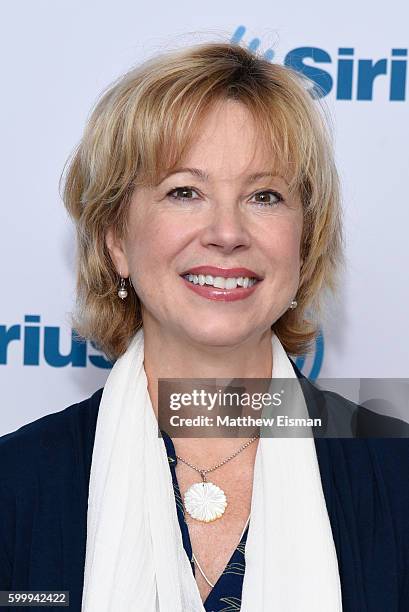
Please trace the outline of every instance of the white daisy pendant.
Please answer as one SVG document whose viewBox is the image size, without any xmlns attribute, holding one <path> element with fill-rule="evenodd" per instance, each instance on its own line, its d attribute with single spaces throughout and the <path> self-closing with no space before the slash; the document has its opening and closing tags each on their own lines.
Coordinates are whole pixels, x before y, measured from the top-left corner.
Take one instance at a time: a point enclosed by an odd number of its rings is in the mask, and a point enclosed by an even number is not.
<svg viewBox="0 0 409 612">
<path fill-rule="evenodd" d="M 193 519 L 204 522 L 210 522 L 219 518 L 224 514 L 227 503 L 227 499 L 224 491 L 214 484 L 210 482 L 194 483 L 185 493 L 184 498 L 184 505 L 186 510 Z"/>
</svg>

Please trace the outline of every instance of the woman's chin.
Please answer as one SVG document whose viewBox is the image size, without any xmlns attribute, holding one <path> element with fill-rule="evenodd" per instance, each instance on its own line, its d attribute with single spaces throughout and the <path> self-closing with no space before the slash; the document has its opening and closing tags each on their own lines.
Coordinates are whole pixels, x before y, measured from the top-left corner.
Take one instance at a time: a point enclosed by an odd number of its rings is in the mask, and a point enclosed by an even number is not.
<svg viewBox="0 0 409 612">
<path fill-rule="evenodd" d="M 224 320 L 201 321 L 199 324 L 197 318 L 192 325 L 184 324 L 184 334 L 189 338 L 192 343 L 201 345 L 208 347 L 233 347 L 239 345 L 247 340 L 252 334 L 256 333 L 254 322 L 249 321 L 247 325 L 242 321 L 236 321 L 232 319 L 228 321 Z"/>
</svg>

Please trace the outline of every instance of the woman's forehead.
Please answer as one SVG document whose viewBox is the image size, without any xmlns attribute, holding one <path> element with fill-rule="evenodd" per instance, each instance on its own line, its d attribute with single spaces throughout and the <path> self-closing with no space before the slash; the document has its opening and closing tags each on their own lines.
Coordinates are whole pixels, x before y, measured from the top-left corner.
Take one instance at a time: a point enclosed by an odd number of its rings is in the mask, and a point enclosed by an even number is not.
<svg viewBox="0 0 409 612">
<path fill-rule="evenodd" d="M 219 119 L 224 117 L 220 113 L 221 107 L 215 107 L 217 122 L 211 119 L 212 108 L 201 119 L 197 119 L 181 132 L 176 121 L 172 129 L 167 129 L 163 137 L 159 139 L 150 164 L 144 165 L 145 177 L 140 171 L 139 178 L 143 184 L 158 185 L 167 177 L 183 168 L 197 168 L 191 174 L 197 179 L 209 182 L 216 177 L 220 180 L 231 180 L 237 175 L 236 180 L 243 178 L 251 181 L 253 175 L 268 174 L 281 177 L 289 182 L 294 178 L 295 170 L 300 164 L 295 162 L 300 155 L 290 137 L 291 129 L 271 120 L 268 124 L 266 118 L 254 118 L 241 102 L 234 102 L 234 107 L 225 105 L 232 120 L 228 129 Z M 244 108 L 233 118 L 232 111 L 238 105 Z M 243 124 L 243 117 L 247 117 L 248 121 Z"/>
</svg>

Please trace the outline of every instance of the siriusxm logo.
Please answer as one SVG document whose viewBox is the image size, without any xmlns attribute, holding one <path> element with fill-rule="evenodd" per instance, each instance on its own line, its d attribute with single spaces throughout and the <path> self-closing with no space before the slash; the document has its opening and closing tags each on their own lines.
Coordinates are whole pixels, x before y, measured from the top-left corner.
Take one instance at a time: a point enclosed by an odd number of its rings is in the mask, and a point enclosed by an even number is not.
<svg viewBox="0 0 409 612">
<path fill-rule="evenodd" d="M 40 315 L 24 315 L 24 325 L 16 324 L 9 327 L 0 324 L 0 365 L 8 365 L 10 345 L 16 342 L 22 343 L 22 358 L 24 366 L 39 366 L 44 364 L 58 368 L 70 366 L 75 367 L 85 367 L 89 364 L 99 368 L 108 369 L 112 368 L 112 363 L 101 354 L 93 342 L 84 342 L 78 338 L 74 330 L 71 330 L 71 346 L 69 352 L 61 353 L 60 346 L 60 328 L 55 326 L 41 326 Z M 304 375 L 313 380 L 317 379 L 323 361 L 324 343 L 322 333 L 317 337 L 315 352 L 312 358 L 312 364 L 303 356 L 299 356 L 295 361 L 298 368 L 302 370 Z M 89 352 L 89 346 L 97 352 Z M 308 368 L 309 372 L 303 371 Z"/>
<path fill-rule="evenodd" d="M 86 367 L 88 362 L 97 367 L 107 369 L 112 367 L 112 363 L 100 354 L 88 354 L 89 345 L 97 350 L 93 342 L 87 343 L 80 340 L 73 329 L 71 333 L 71 350 L 66 354 L 60 353 L 60 328 L 53 326 L 40 327 L 40 315 L 26 315 L 24 319 L 25 325 L 16 324 L 9 327 L 0 325 L 0 365 L 7 364 L 10 343 L 22 342 L 23 354 L 23 364 L 27 366 L 39 366 L 42 359 L 50 366 L 59 368 L 68 366 L 77 367 Z M 43 347 L 41 355 L 40 345 Z"/>
<path fill-rule="evenodd" d="M 406 97 L 407 63 L 408 48 L 393 48 L 390 53 L 390 57 L 380 58 L 376 60 L 356 58 L 354 47 L 338 47 L 336 57 L 320 47 L 303 46 L 290 50 L 284 57 L 284 64 L 300 72 L 313 81 L 314 85 L 311 92 L 314 97 L 324 97 L 333 91 L 337 100 L 347 100 L 370 101 L 374 99 L 374 90 L 375 82 L 379 79 L 386 80 L 388 91 L 388 97 L 390 101 L 404 101 Z M 232 42 L 239 42 L 243 37 L 246 30 L 245 26 L 239 26 L 231 37 Z M 254 37 L 247 46 L 255 52 L 261 43 L 260 39 Z M 267 49 L 262 56 L 271 61 L 276 53 L 271 49 Z M 324 69 L 328 66 L 329 70 Z"/>
</svg>

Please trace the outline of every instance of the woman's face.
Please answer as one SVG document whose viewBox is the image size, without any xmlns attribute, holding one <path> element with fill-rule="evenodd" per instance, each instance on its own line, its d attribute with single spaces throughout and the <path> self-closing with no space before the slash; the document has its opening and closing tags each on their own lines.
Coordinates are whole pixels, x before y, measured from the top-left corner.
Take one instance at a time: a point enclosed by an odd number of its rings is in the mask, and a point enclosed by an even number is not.
<svg viewBox="0 0 409 612">
<path fill-rule="evenodd" d="M 210 111 L 203 123 L 200 135 L 181 162 L 178 171 L 168 176 L 155 188 L 137 188 L 133 194 L 129 212 L 129 231 L 126 237 L 116 242 L 108 231 L 107 243 L 118 272 L 126 278 L 129 274 L 142 305 L 142 315 L 145 333 L 160 333 L 210 346 L 233 346 L 260 336 L 287 310 L 298 289 L 300 265 L 300 243 L 303 223 L 302 204 L 297 194 L 290 197 L 285 179 L 280 176 L 262 176 L 271 165 L 269 155 L 262 145 L 249 112 L 240 102 L 228 100 L 220 103 Z"/>
</svg>

